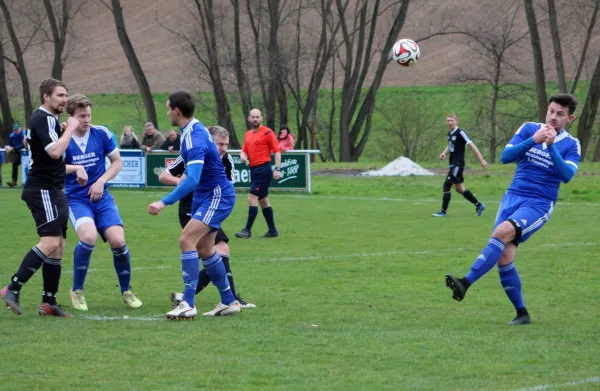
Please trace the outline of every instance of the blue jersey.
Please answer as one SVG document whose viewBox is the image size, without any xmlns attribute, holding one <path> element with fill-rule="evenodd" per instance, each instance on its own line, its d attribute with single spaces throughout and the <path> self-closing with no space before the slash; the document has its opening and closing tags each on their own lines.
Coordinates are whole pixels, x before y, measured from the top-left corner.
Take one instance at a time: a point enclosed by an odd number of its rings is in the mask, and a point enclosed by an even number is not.
<svg viewBox="0 0 600 391">
<path fill-rule="evenodd" d="M 507 192 L 530 197 L 540 197 L 555 201 L 557 200 L 561 180 L 558 175 L 547 149 L 547 144 L 535 144 L 523 157 L 518 160 L 515 175 Z M 554 143 L 554 147 L 558 149 L 565 162 L 577 168 L 579 164 L 581 151 L 580 144 L 578 140 L 570 135 L 567 131 L 563 130 L 557 134 Z M 522 125 L 508 144 L 508 146 L 516 145 L 532 137 L 544 124 L 528 122 Z"/>
<path fill-rule="evenodd" d="M 82 186 L 77 182 L 75 173 L 67 174 L 65 180 L 65 192 L 67 196 L 72 197 L 89 198 L 88 190 L 106 171 L 105 157 L 109 156 L 118 151 L 117 145 L 114 142 L 107 128 L 100 126 L 92 125 L 87 133 L 81 138 L 74 134 L 71 139 L 68 147 L 66 153 L 65 163 L 72 165 L 83 165 L 88 175 L 88 181 L 86 186 Z M 105 183 L 105 190 L 107 186 Z"/>
<path fill-rule="evenodd" d="M 193 118 L 182 130 L 181 147 L 181 156 L 187 168 L 195 164 L 202 164 L 203 166 L 199 182 L 194 191 L 194 196 L 208 193 L 212 193 L 215 188 L 220 187 L 224 193 L 233 191 L 233 187 L 227 178 L 221 157 L 212 136 L 203 124 Z"/>
</svg>

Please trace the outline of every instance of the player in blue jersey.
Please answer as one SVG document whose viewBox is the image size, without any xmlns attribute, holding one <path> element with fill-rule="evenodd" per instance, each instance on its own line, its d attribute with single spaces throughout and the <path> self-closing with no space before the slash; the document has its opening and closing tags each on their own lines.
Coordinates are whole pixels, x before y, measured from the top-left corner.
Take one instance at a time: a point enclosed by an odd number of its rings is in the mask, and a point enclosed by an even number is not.
<svg viewBox="0 0 600 391">
<path fill-rule="evenodd" d="M 453 300 L 462 301 L 469 287 L 497 264 L 501 283 L 508 297 L 516 309 L 517 315 L 510 325 L 531 324 L 531 318 L 525 306 L 521 289 L 521 281 L 514 262 L 518 245 L 526 241 L 550 219 L 557 198 L 561 182 L 567 183 L 575 176 L 580 159 L 580 142 L 566 131 L 565 127 L 573 121 L 577 103 L 571 94 L 558 94 L 550 97 L 545 124 L 535 123 L 526 123 L 521 126 L 502 153 L 501 160 L 503 164 L 517 162 L 517 167 L 513 180 L 501 202 L 492 234 L 488 243 L 471 267 L 470 271 L 463 279 L 446 274 L 446 285 L 453 291 Z"/>
<path fill-rule="evenodd" d="M 87 175 L 87 183 L 81 184 L 75 172 L 65 177 L 65 188 L 70 210 L 70 219 L 79 238 L 79 242 L 74 249 L 74 268 L 73 283 L 70 295 L 74 308 L 84 311 L 88 310 L 84 292 L 84 285 L 90 262 L 90 258 L 95 246 L 98 232 L 104 241 L 109 243 L 112 250 L 114 265 L 119 282 L 123 302 L 132 308 L 139 308 L 143 304 L 130 290 L 131 271 L 130 256 L 124 237 L 123 224 L 114 200 L 107 188 L 107 183 L 120 172 L 122 165 L 119 151 L 107 128 L 100 126 L 91 125 L 91 112 L 92 104 L 86 96 L 77 94 L 68 99 L 67 113 L 79 120 L 79 126 L 74 133 L 67 149 L 65 161 L 68 171 L 71 166 L 73 171 L 82 167 Z M 110 167 L 106 169 L 105 157 L 110 160 Z"/>
<path fill-rule="evenodd" d="M 181 250 L 182 273 L 184 285 L 183 299 L 176 308 L 166 314 L 168 319 L 195 319 L 197 312 L 194 302 L 200 268 L 200 257 L 203 266 L 220 293 L 221 301 L 212 311 L 202 314 L 206 316 L 223 316 L 240 314 L 240 303 L 235 300 L 228 281 L 224 264 L 214 248 L 216 234 L 222 223 L 229 215 L 233 209 L 236 199 L 233 184 L 227 179 L 220 155 L 212 137 L 206 127 L 193 117 L 195 108 L 195 100 L 189 93 L 180 90 L 169 95 L 166 106 L 171 125 L 179 127 L 182 131 L 181 144 L 181 155 L 186 167 L 185 176 L 176 189 L 161 200 L 149 205 L 148 210 L 150 214 L 156 215 L 168 205 L 173 204 L 194 190 L 192 218 L 186 225 L 179 239 Z"/>
</svg>

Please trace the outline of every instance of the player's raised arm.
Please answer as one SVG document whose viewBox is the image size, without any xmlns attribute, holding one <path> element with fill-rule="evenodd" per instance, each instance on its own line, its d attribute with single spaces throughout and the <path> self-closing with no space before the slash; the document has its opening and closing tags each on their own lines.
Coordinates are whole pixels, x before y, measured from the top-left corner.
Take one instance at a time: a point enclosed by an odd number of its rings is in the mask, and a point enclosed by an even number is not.
<svg viewBox="0 0 600 391">
<path fill-rule="evenodd" d="M 63 124 L 64 126 L 64 130 L 60 138 L 57 135 L 54 129 L 55 124 L 53 123 L 54 119 L 49 116 L 48 125 L 48 133 L 40 134 L 39 136 L 46 151 L 52 159 L 60 159 L 68 146 L 74 131 L 79 127 L 79 119 L 69 116 L 67 122 Z"/>
<path fill-rule="evenodd" d="M 531 123 L 524 123 L 517 131 L 505 148 L 501 156 L 501 163 L 505 164 L 517 161 L 525 155 L 534 145 L 544 143 L 547 137 L 544 126 L 536 130 L 534 129 L 537 124 Z"/>
<path fill-rule="evenodd" d="M 578 168 L 578 165 L 580 161 L 580 149 L 581 149 L 579 141 L 576 138 L 574 144 L 567 152 L 564 158 L 557 147 L 555 147 L 554 142 L 556 135 L 556 131 L 552 127 L 546 129 L 548 150 L 555 169 L 560 179 L 564 183 L 568 183 L 574 176 Z"/>
<path fill-rule="evenodd" d="M 176 160 L 163 170 L 159 176 L 159 182 L 168 185 L 178 186 L 180 182 L 185 178 L 178 177 L 185 172 L 185 164 L 182 157 L 180 155 Z"/>
</svg>

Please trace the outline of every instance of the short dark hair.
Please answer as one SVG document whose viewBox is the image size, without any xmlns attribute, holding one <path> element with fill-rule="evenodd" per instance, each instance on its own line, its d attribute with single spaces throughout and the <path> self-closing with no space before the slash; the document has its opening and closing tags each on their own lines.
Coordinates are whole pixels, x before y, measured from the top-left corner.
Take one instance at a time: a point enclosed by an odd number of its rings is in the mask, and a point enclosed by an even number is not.
<svg viewBox="0 0 600 391">
<path fill-rule="evenodd" d="M 181 112 L 184 117 L 189 118 L 194 115 L 195 107 L 195 100 L 193 96 L 189 93 L 183 90 L 179 90 L 174 92 L 168 96 L 169 106 L 172 109 L 178 108 Z"/>
<path fill-rule="evenodd" d="M 85 95 L 81 94 L 76 94 L 68 98 L 66 108 L 68 115 L 73 115 L 77 109 L 81 108 L 85 109 L 87 107 L 92 107 L 92 103 Z"/>
<path fill-rule="evenodd" d="M 561 93 L 553 95 L 549 98 L 548 104 L 552 103 L 556 103 L 564 107 L 568 107 L 569 115 L 573 115 L 576 110 L 577 106 L 577 100 L 573 95 L 565 93 Z"/>
<path fill-rule="evenodd" d="M 42 81 L 39 88 L 40 93 L 41 103 L 44 104 L 44 96 L 45 94 L 52 95 L 53 92 L 56 87 L 63 87 L 67 90 L 66 84 L 61 81 L 56 79 L 51 78 Z"/>
</svg>

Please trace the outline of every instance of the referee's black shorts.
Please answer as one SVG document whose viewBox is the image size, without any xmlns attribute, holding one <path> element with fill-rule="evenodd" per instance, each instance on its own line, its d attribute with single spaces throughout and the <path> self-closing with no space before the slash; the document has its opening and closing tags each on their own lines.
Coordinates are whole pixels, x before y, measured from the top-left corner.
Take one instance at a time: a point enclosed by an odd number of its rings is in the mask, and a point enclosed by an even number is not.
<svg viewBox="0 0 600 391">
<path fill-rule="evenodd" d="M 54 188 L 43 189 L 24 187 L 22 194 L 22 199 L 27 205 L 31 212 L 37 227 L 37 232 L 39 237 L 52 237 L 61 236 L 66 238 L 68 215 L 69 217 L 69 205 L 65 194 L 61 190 Z"/>
<path fill-rule="evenodd" d="M 229 238 L 222 228 L 219 228 L 216 235 L 214 244 L 221 242 L 229 243 Z M 183 229 L 191 219 L 192 218 L 191 213 L 182 213 L 180 210 L 179 217 L 179 221 L 182 228 Z"/>
<path fill-rule="evenodd" d="M 250 174 L 251 178 L 250 193 L 258 197 L 258 199 L 262 199 L 268 197 L 269 189 L 272 177 L 271 164 L 269 163 L 265 163 L 251 168 Z"/>
</svg>

